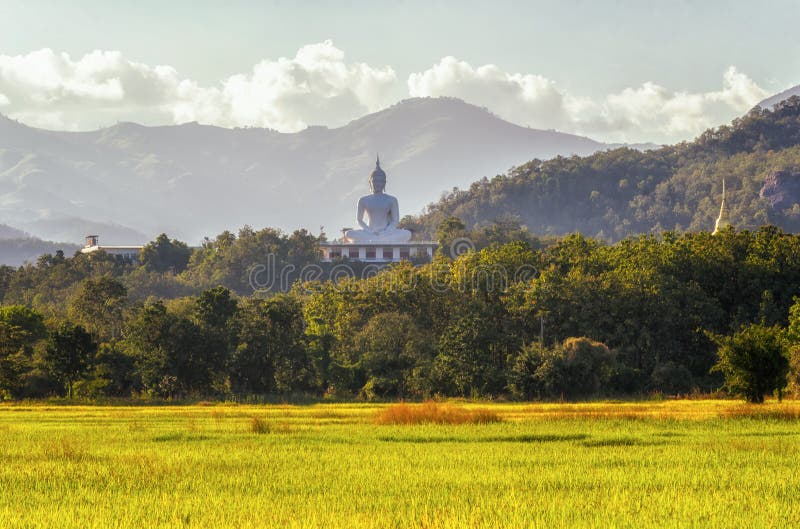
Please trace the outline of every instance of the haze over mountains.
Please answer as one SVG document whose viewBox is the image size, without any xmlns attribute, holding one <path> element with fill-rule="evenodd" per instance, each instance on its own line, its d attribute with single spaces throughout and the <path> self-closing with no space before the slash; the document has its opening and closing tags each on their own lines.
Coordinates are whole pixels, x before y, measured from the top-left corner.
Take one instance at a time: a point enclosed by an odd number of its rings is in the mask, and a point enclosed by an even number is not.
<svg viewBox="0 0 800 529">
<path fill-rule="evenodd" d="M 229 129 L 192 123 L 174 126 L 147 127 L 128 122 L 88 133 L 38 130 L 0 116 L 0 221 L 44 239 L 79 242 L 87 232 L 99 233 L 106 244 L 144 242 L 163 231 L 192 243 L 242 225 L 273 226 L 291 230 L 302 227 L 315 232 L 323 225 L 330 236 L 337 236 L 341 227 L 354 225 L 356 199 L 369 191 L 367 179 L 379 152 L 388 175 L 387 191 L 400 197 L 401 215 L 416 213 L 446 191 L 535 158 L 547 159 L 557 155 L 588 154 L 611 146 L 581 136 L 526 128 L 504 121 L 487 111 L 454 98 L 421 98 L 407 100 L 338 128 L 312 127 L 295 134 L 256 128 Z"/>
</svg>

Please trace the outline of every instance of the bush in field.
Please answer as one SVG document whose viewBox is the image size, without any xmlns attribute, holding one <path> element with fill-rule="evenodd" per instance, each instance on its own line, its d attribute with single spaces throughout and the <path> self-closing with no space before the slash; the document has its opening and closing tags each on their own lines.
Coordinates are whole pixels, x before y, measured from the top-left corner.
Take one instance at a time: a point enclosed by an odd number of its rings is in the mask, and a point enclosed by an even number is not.
<svg viewBox="0 0 800 529">
<path fill-rule="evenodd" d="M 514 396 L 519 399 L 530 400 L 542 396 L 542 391 L 541 382 L 537 374 L 538 370 L 544 363 L 547 351 L 539 346 L 539 344 L 532 344 L 523 348 L 516 356 L 509 371 L 509 389 Z"/>
<path fill-rule="evenodd" d="M 542 349 L 536 344 L 523 349 L 517 356 L 511 368 L 509 388 L 516 397 L 525 399 L 538 398 L 558 398 L 562 397 L 570 399 L 598 397 L 603 393 L 614 392 L 611 383 L 617 376 L 618 367 L 614 353 L 604 344 L 585 338 L 569 338 L 552 349 Z"/>
<path fill-rule="evenodd" d="M 777 391 L 781 392 L 786 385 L 789 368 L 789 361 L 787 357 L 787 343 L 784 330 L 777 326 L 771 327 L 755 324 L 751 324 L 743 327 L 731 336 L 709 335 L 718 346 L 718 361 L 711 370 L 721 372 L 725 378 L 725 387 L 731 392 L 745 397 L 749 403 L 763 403 L 765 395 Z"/>
<path fill-rule="evenodd" d="M 651 375 L 651 389 L 670 395 L 685 394 L 691 391 L 693 384 L 691 372 L 684 365 L 673 362 L 666 362 L 656 366 Z"/>
</svg>

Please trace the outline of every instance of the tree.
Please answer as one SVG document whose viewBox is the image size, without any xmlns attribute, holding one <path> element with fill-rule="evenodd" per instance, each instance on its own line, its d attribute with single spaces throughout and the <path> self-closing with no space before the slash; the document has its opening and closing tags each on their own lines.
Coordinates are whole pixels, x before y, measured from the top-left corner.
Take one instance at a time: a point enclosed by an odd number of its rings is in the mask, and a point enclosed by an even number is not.
<svg viewBox="0 0 800 529">
<path fill-rule="evenodd" d="M 34 345 L 46 336 L 46 331 L 41 314 L 27 307 L 15 305 L 0 307 L 0 399 L 11 397 L 18 393 L 23 383 L 22 376 L 31 366 L 31 359 Z"/>
<path fill-rule="evenodd" d="M 195 304 L 195 312 L 200 323 L 205 326 L 220 330 L 224 329 L 237 310 L 237 303 L 236 299 L 232 297 L 230 290 L 221 286 L 216 287 L 202 292 L 197 298 Z"/>
<path fill-rule="evenodd" d="M 195 300 L 194 313 L 202 340 L 202 359 L 200 351 L 195 352 L 194 356 L 197 360 L 205 363 L 209 378 L 217 386 L 221 386 L 224 382 L 226 365 L 236 345 L 236 338 L 235 317 L 238 307 L 238 302 L 227 288 L 220 286 L 202 292 Z"/>
<path fill-rule="evenodd" d="M 92 332 L 101 340 L 109 340 L 117 337 L 121 326 L 122 310 L 126 300 L 127 289 L 120 281 L 108 275 L 97 278 L 90 278 L 83 281 L 70 303 L 69 312 L 74 321 L 79 323 Z"/>
<path fill-rule="evenodd" d="M 510 388 L 515 396 L 528 399 L 535 397 L 544 398 L 566 398 L 570 399 L 595 398 L 604 393 L 614 392 L 613 381 L 617 371 L 616 357 L 605 344 L 583 337 L 567 339 L 561 344 L 549 349 L 542 349 L 539 344 L 533 344 L 522 349 L 512 365 L 510 379 Z"/>
<path fill-rule="evenodd" d="M 237 345 L 231 356 L 229 370 L 231 388 L 234 393 L 245 394 L 267 394 L 274 390 L 274 360 L 270 354 L 271 337 L 268 327 L 265 323 L 265 301 L 258 299 L 245 299 L 241 305 L 236 317 L 237 321 L 238 335 Z"/>
<path fill-rule="evenodd" d="M 165 397 L 173 397 L 179 392 L 207 395 L 218 390 L 224 381 L 225 351 L 215 336 L 209 336 L 204 327 L 192 318 L 168 311 L 164 303 L 159 301 L 147 304 L 136 312 L 129 324 L 125 341 L 134 358 L 141 382 L 146 391 Z"/>
<path fill-rule="evenodd" d="M 64 385 L 68 398 L 72 398 L 74 383 L 88 371 L 93 356 L 97 349 L 97 345 L 90 334 L 81 326 L 65 322 L 52 332 L 46 346 L 45 353 L 45 360 L 54 378 Z"/>
<path fill-rule="evenodd" d="M 280 294 L 266 300 L 252 299 L 244 301 L 237 314 L 235 325 L 238 329 L 238 344 L 233 352 L 230 363 L 231 385 L 234 391 L 241 393 L 283 393 L 318 390 L 321 384 L 320 375 L 315 369 L 307 350 L 302 309 L 301 303 L 292 296 Z"/>
<path fill-rule="evenodd" d="M 87 396 L 103 395 L 114 396 L 130 396 L 136 386 L 134 358 L 120 347 L 120 342 L 101 344 L 95 356 L 92 367 L 86 385 L 81 388 Z"/>
<path fill-rule="evenodd" d="M 175 273 L 179 273 L 185 270 L 190 258 L 192 251 L 185 243 L 174 239 L 170 240 L 166 234 L 162 233 L 154 240 L 142 248 L 140 258 L 142 265 L 149 270 L 160 272 L 164 272 L 171 271 Z"/>
<path fill-rule="evenodd" d="M 795 297 L 794 302 L 789 311 L 789 325 L 787 331 L 787 339 L 790 345 L 789 360 L 788 388 L 796 397 L 800 395 L 800 298 Z"/>
<path fill-rule="evenodd" d="M 465 237 L 466 235 L 465 225 L 458 217 L 450 216 L 439 223 L 437 230 L 437 239 L 440 245 L 440 250 L 445 255 L 452 258 L 457 256 L 452 254 L 451 246 L 454 240 Z"/>
<path fill-rule="evenodd" d="M 422 396 L 429 389 L 428 382 L 432 353 L 429 337 L 424 335 L 409 315 L 396 312 L 378 314 L 370 319 L 356 337 L 355 346 L 367 379 L 362 392 L 368 399 L 388 397 Z"/>
<path fill-rule="evenodd" d="M 501 386 L 500 376 L 505 366 L 493 362 L 493 326 L 485 318 L 481 318 L 477 312 L 472 312 L 455 320 L 440 336 L 437 345 L 439 352 L 434 364 L 434 375 L 442 386 L 448 391 L 460 396 L 487 395 L 495 394 Z"/>
<path fill-rule="evenodd" d="M 758 324 L 749 324 L 741 327 L 739 331 L 728 337 L 711 334 L 708 335 L 718 346 L 718 361 L 711 370 L 721 372 L 725 378 L 725 387 L 733 393 L 744 396 L 747 401 L 753 403 L 763 403 L 765 395 L 776 391 L 781 392 L 786 385 L 789 366 L 787 355 L 787 343 L 784 330 L 777 326 L 769 327 Z"/>
</svg>

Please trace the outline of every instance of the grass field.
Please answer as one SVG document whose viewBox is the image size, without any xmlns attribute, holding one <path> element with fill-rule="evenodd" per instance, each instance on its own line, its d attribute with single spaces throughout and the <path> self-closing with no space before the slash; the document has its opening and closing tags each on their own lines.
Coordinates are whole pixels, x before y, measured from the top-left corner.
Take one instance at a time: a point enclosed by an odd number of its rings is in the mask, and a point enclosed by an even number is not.
<svg viewBox="0 0 800 529">
<path fill-rule="evenodd" d="M 800 523 L 800 402 L 768 403 L 757 408 L 730 401 L 667 401 L 636 403 L 546 404 L 455 404 L 468 408 L 489 408 L 502 422 L 453 425 L 379 425 L 376 417 L 387 405 L 345 404 L 253 406 L 223 405 L 174 407 L 0 406 L 0 528 L 300 527 L 351 528 L 424 527 L 797 527 Z"/>
</svg>

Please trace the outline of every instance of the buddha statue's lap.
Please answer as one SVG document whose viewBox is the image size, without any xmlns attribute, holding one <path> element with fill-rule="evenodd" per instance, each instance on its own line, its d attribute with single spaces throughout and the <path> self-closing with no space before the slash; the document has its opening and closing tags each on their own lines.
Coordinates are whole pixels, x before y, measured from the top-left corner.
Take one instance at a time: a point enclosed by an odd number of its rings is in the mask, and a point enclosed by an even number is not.
<svg viewBox="0 0 800 529">
<path fill-rule="evenodd" d="M 385 230 L 376 234 L 369 231 L 355 230 L 348 230 L 345 234 L 345 238 L 348 242 L 357 243 L 398 243 L 407 242 L 411 237 L 411 232 L 404 229 L 397 229 Z"/>
</svg>

